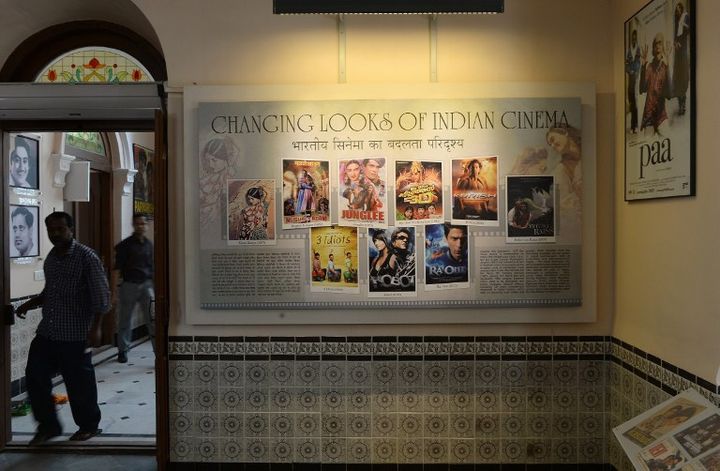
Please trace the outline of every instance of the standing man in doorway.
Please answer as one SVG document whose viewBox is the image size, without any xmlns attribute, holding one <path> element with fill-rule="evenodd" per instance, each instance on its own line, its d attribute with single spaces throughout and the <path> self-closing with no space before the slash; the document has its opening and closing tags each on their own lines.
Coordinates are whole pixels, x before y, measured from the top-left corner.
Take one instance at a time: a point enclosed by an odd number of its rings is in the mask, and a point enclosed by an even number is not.
<svg viewBox="0 0 720 471">
<path fill-rule="evenodd" d="M 118 332 L 117 339 L 118 353 L 117 362 L 126 363 L 128 359 L 127 355 L 131 338 L 131 323 L 133 311 L 138 303 L 148 330 L 154 350 L 155 350 L 154 325 L 151 313 L 151 304 L 154 298 L 153 275 L 154 277 L 153 245 L 151 241 L 145 237 L 147 226 L 146 216 L 137 212 L 133 217 L 133 234 L 116 245 L 115 269 L 123 279 L 118 285 Z M 114 273 L 116 282 L 118 273 Z"/>
<path fill-rule="evenodd" d="M 83 441 L 102 433 L 98 427 L 101 417 L 97 399 L 97 388 L 90 347 L 100 345 L 102 315 L 110 309 L 110 299 L 107 277 L 101 261 L 92 249 L 74 240 L 74 222 L 72 216 L 63 212 L 52 212 L 45 220 L 48 236 L 54 247 L 47 256 L 43 266 L 46 282 L 43 291 L 17 308 L 16 313 L 22 319 L 29 310 L 42 306 L 42 318 L 30 347 L 26 369 L 27 389 L 33 414 L 38 423 L 37 432 L 30 442 L 31 446 L 41 445 L 62 433 L 62 427 L 58 419 L 52 395 L 52 378 L 59 370 L 65 382 L 73 418 L 80 429 L 69 438 L 73 441 Z"/>
</svg>

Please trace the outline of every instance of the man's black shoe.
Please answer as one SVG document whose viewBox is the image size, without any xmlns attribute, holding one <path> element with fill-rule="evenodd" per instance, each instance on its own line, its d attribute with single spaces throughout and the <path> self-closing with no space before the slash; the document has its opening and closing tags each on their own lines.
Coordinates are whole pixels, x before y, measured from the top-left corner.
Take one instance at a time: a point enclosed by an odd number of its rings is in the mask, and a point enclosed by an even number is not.
<svg viewBox="0 0 720 471">
<path fill-rule="evenodd" d="M 127 354 L 126 352 L 119 352 L 117 357 L 117 361 L 120 363 L 125 363 L 128 361 Z"/>
<path fill-rule="evenodd" d="M 61 435 L 61 431 L 49 432 L 42 431 L 38 431 L 30 441 L 29 444 L 31 446 L 38 446 L 43 445 L 51 439 L 60 435 Z"/>
</svg>

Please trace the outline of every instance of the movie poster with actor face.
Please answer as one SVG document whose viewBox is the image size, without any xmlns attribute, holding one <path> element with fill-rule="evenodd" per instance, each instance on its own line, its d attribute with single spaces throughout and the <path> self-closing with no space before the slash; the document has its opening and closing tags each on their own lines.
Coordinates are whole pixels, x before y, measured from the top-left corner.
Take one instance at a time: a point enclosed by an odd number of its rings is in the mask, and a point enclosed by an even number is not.
<svg viewBox="0 0 720 471">
<path fill-rule="evenodd" d="M 329 160 L 300 160 L 282 159 L 283 200 L 283 229 L 294 229 L 308 227 L 330 226 L 330 173 Z"/>
<path fill-rule="evenodd" d="M 442 161 L 417 161 L 397 161 L 395 167 L 396 184 L 395 188 L 396 206 L 396 220 L 404 225 L 423 225 L 429 223 L 443 221 L 442 181 Z"/>
<path fill-rule="evenodd" d="M 227 237 L 228 245 L 274 245 L 276 240 L 275 199 L 275 181 L 271 179 L 230 179 L 227 183 L 227 209 L 228 219 L 227 224 L 228 232 Z"/>
<path fill-rule="evenodd" d="M 469 224 L 481 226 L 499 226 L 498 218 L 497 183 L 498 176 L 497 155 L 488 157 L 476 157 L 452 160 L 452 222 L 458 224 Z"/>
<path fill-rule="evenodd" d="M 508 176 L 506 185 L 507 233 L 506 242 L 511 243 L 522 243 L 555 242 L 555 217 L 554 176 Z"/>
<path fill-rule="evenodd" d="M 415 236 L 416 232 L 414 227 L 403 227 L 373 228 L 368 229 L 369 290 L 368 297 L 399 297 L 416 296 L 416 269 Z"/>
<path fill-rule="evenodd" d="M 468 225 L 442 224 L 425 225 L 425 248 L 424 252 L 425 258 L 425 291 L 431 291 L 436 290 L 465 288 L 469 287 L 468 266 L 469 251 L 468 236 Z"/>
<path fill-rule="evenodd" d="M 339 224 L 363 227 L 387 226 L 387 206 L 385 164 L 385 158 L 374 157 L 361 159 L 339 160 L 338 165 L 338 180 Z"/>
<path fill-rule="evenodd" d="M 310 234 L 310 252 L 311 292 L 359 293 L 358 274 L 358 244 L 357 227 L 332 226 L 328 227 L 312 228 Z"/>
</svg>

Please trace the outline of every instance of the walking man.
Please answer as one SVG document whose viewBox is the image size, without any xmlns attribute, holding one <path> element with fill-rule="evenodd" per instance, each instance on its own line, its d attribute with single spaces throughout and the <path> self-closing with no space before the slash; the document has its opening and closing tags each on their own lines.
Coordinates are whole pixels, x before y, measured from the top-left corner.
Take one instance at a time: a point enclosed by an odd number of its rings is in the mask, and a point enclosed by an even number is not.
<svg viewBox="0 0 720 471">
<path fill-rule="evenodd" d="M 23 319 L 28 311 L 42 306 L 42 318 L 30 347 L 26 371 L 27 389 L 34 417 L 38 423 L 37 432 L 30 442 L 31 446 L 41 445 L 62 433 L 62 426 L 58 419 L 52 395 L 52 378 L 59 370 L 65 382 L 73 418 L 80 429 L 69 438 L 73 441 L 84 441 L 102 432 L 98 427 L 101 417 L 97 399 L 97 388 L 90 347 L 99 346 L 101 334 L 100 329 L 102 315 L 110 309 L 110 299 L 107 277 L 101 261 L 92 249 L 74 240 L 74 222 L 72 216 L 63 212 L 52 212 L 45 220 L 48 236 L 53 246 L 44 263 L 45 287 L 41 293 L 21 305 L 15 313 Z"/>
<path fill-rule="evenodd" d="M 153 283 L 154 267 L 153 256 L 154 252 L 152 242 L 145 237 L 147 222 L 145 216 L 137 212 L 133 217 L 133 234 L 115 246 L 116 254 L 115 267 L 122 279 L 119 285 L 119 303 L 118 334 L 117 338 L 118 354 L 117 361 L 121 363 L 127 363 L 127 354 L 131 340 L 131 324 L 133 311 L 138 303 L 155 351 L 154 325 L 151 313 L 151 304 L 154 299 L 154 290 Z"/>
</svg>

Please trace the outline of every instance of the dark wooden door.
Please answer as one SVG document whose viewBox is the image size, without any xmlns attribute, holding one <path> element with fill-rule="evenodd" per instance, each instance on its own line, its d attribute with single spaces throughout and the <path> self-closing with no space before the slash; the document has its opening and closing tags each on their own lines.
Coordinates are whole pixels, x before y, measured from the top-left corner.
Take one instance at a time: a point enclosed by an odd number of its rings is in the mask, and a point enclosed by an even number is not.
<svg viewBox="0 0 720 471">
<path fill-rule="evenodd" d="M 75 236 L 78 241 L 94 249 L 102 260 L 109 280 L 113 262 L 112 227 L 113 223 L 112 210 L 112 181 L 111 174 L 93 169 L 90 174 L 90 202 L 76 202 L 74 209 L 76 221 L 76 231 Z M 102 345 L 112 344 L 115 331 L 115 316 L 114 308 L 103 317 L 102 332 Z"/>
</svg>

